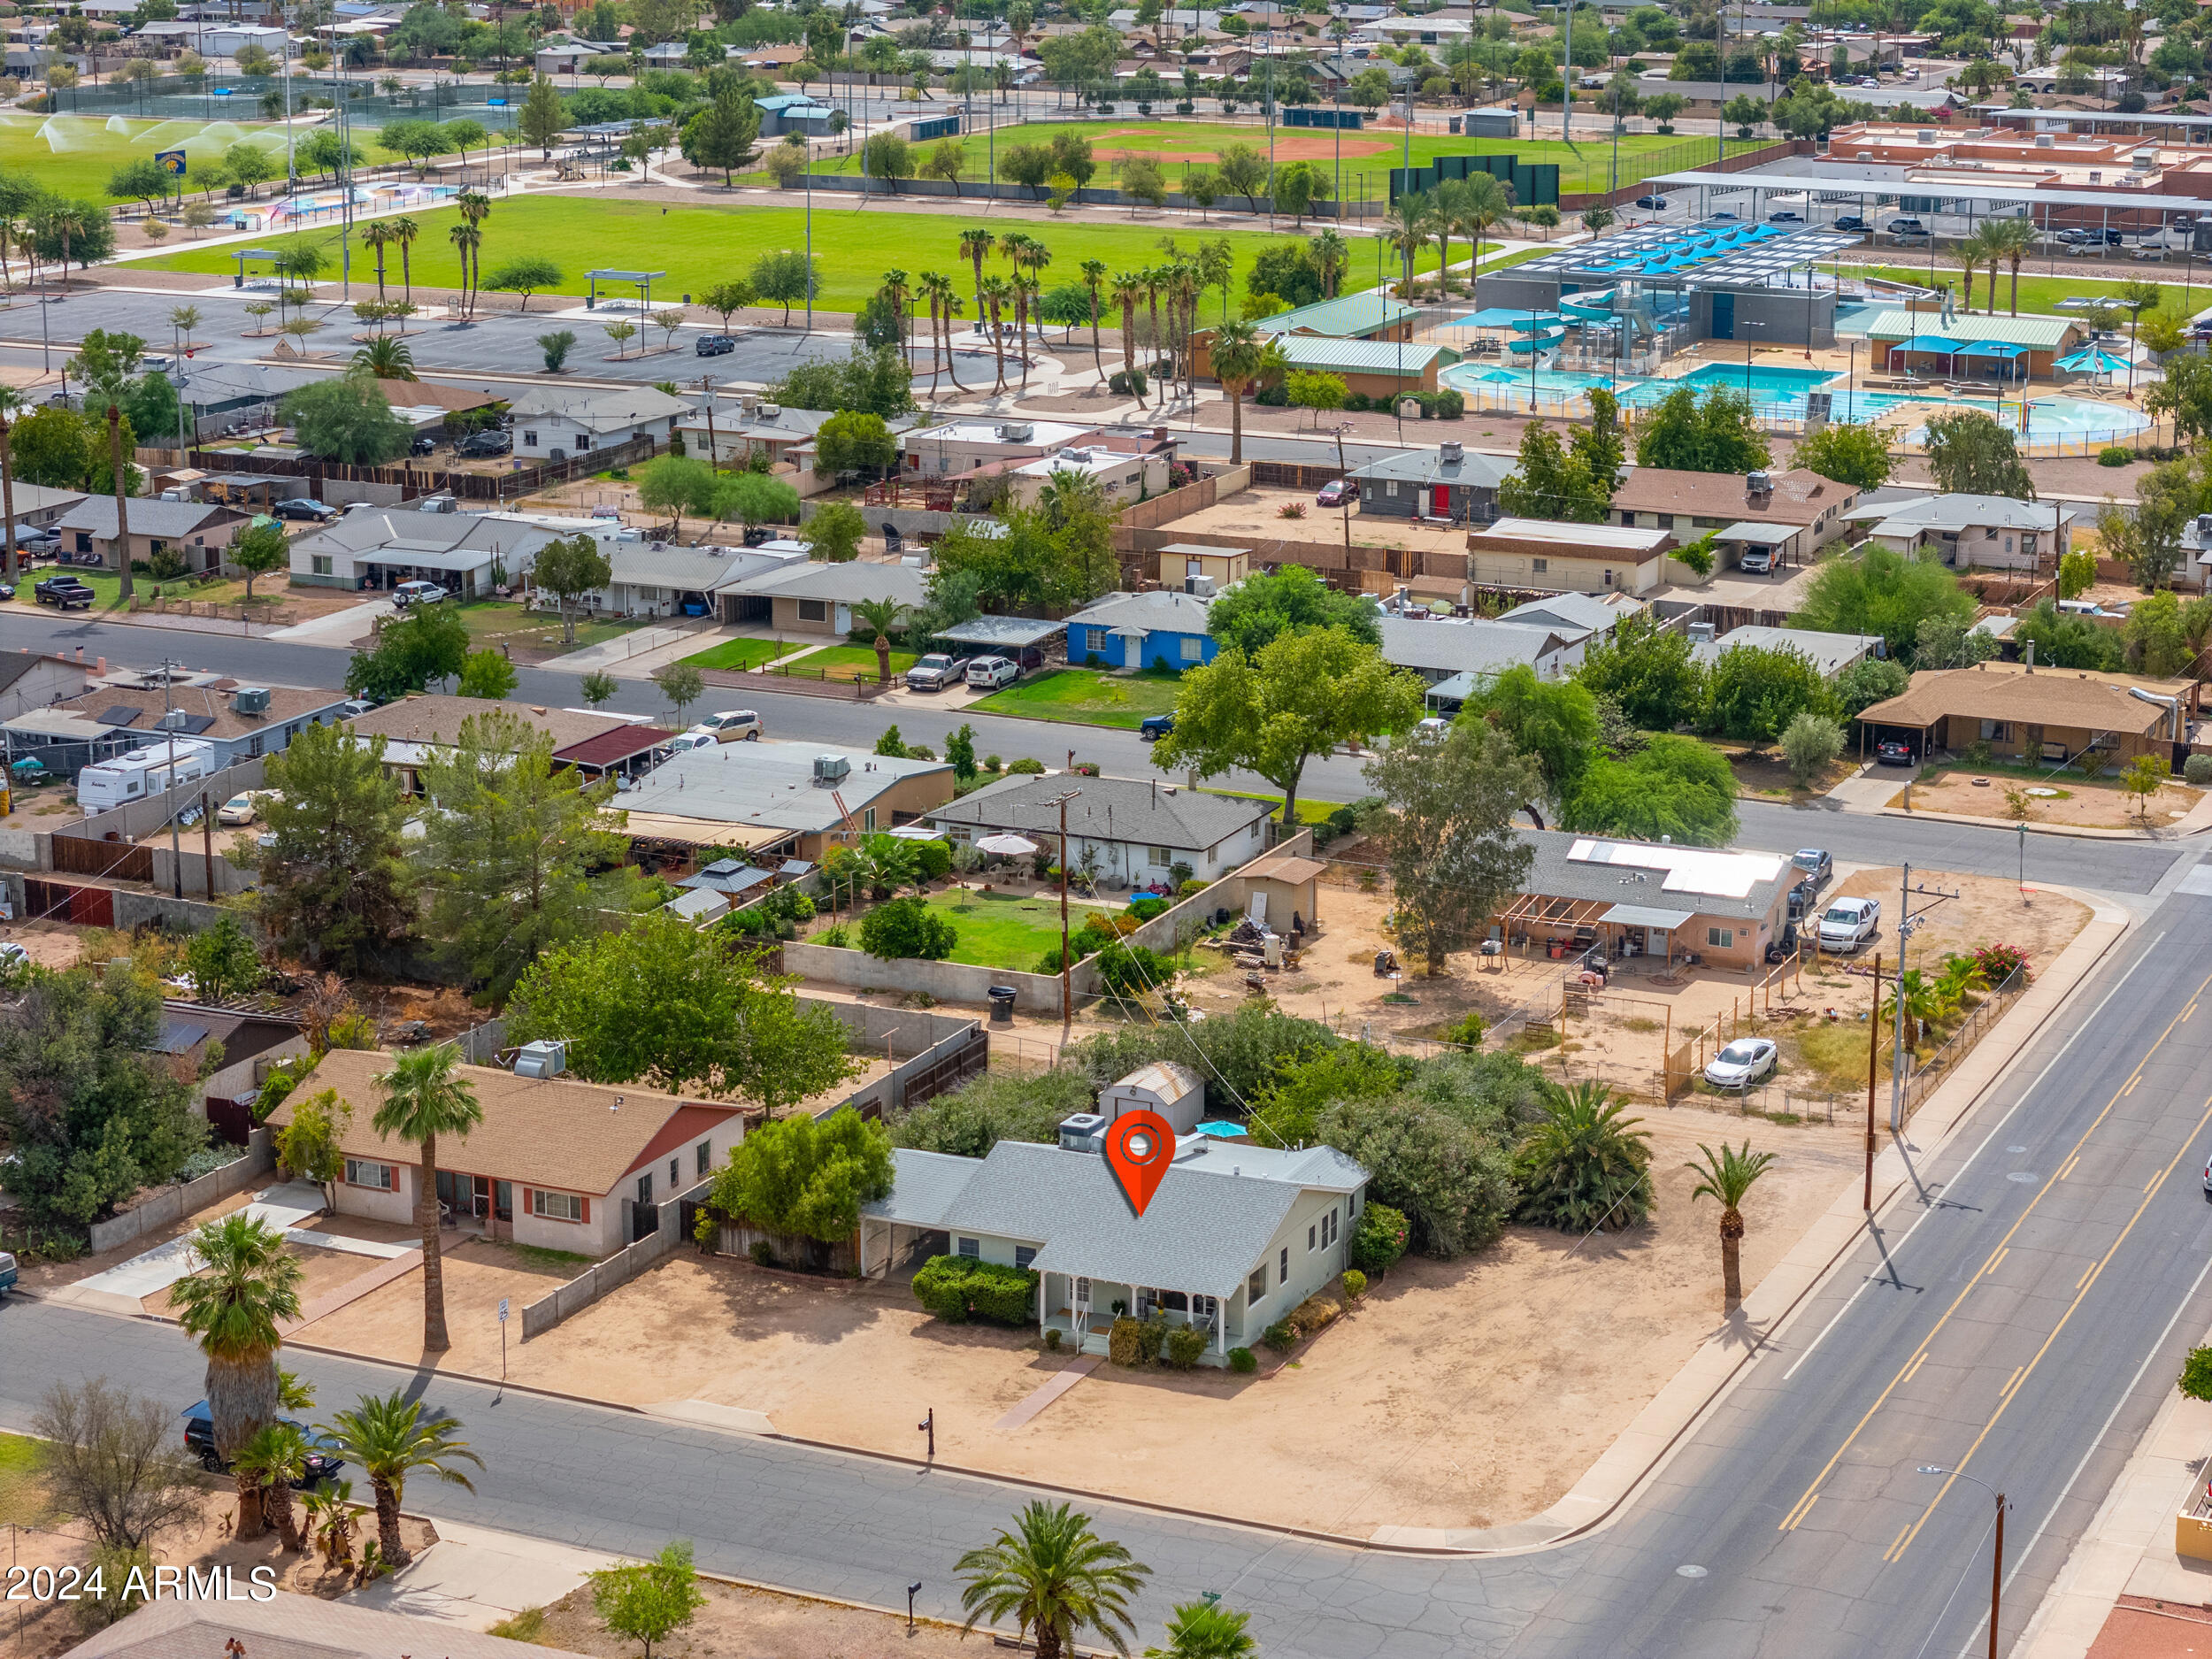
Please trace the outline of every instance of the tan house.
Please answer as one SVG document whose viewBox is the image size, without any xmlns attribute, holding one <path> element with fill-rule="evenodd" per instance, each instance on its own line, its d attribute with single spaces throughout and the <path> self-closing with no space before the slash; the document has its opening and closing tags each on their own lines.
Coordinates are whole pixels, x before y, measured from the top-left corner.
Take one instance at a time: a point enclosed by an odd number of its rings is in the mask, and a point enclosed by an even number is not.
<svg viewBox="0 0 2212 1659">
<path fill-rule="evenodd" d="M 1694 953 L 1709 965 L 1749 968 L 1763 964 L 1765 949 L 1786 926 L 1788 894 L 1801 876 L 1786 855 L 1632 841 L 1516 827 L 1533 855 L 1524 890 L 1494 921 L 1491 935 L 1514 954 L 1567 960 L 1594 949 L 1613 961 L 1643 956 L 1667 961 Z"/>
<path fill-rule="evenodd" d="M 139 497 L 127 499 L 128 559 L 143 562 L 165 550 L 174 550 L 192 572 L 219 566 L 221 554 L 250 522 L 248 514 L 223 505 Z M 105 569 L 121 570 L 124 557 L 119 550 L 117 504 L 112 495 L 88 495 L 54 523 L 63 549 L 80 557 L 96 553 Z"/>
<path fill-rule="evenodd" d="M 621 716 L 465 697 L 426 694 L 408 696 L 355 717 L 349 724 L 355 736 L 386 739 L 383 764 L 408 794 L 421 794 L 420 767 L 457 745 L 461 726 L 470 718 L 495 711 L 508 715 L 551 739 L 555 763 L 575 765 L 596 777 L 611 771 L 634 772 L 654 748 L 672 736 L 665 728 Z"/>
<path fill-rule="evenodd" d="M 1666 529 L 1507 518 L 1468 533 L 1468 582 L 1477 585 L 1527 589 L 1641 593 L 1660 584 L 1665 554 L 1676 545 L 1676 536 Z"/>
<path fill-rule="evenodd" d="M 750 853 L 818 862 L 828 849 L 914 822 L 953 799 L 953 772 L 949 763 L 834 752 L 817 744 L 764 740 L 713 744 L 673 754 L 619 798 L 633 839 L 707 847 L 740 847 Z"/>
<path fill-rule="evenodd" d="M 1733 526 L 1802 526 L 1810 533 L 1800 539 L 1801 551 L 1814 551 L 1846 534 L 1845 516 L 1857 502 L 1859 490 L 1804 469 L 1746 474 L 1702 472 L 1636 466 L 1629 470 L 1611 498 L 1614 522 L 1623 526 L 1668 529 L 1683 544 L 1699 539 L 1708 531 L 1724 531 Z"/>
<path fill-rule="evenodd" d="M 2200 683 L 2192 680 L 2161 680 L 1991 661 L 1972 667 L 1914 673 L 1906 693 L 1861 710 L 1862 749 L 1890 737 L 1912 743 L 1916 757 L 1924 760 L 1939 749 L 1958 753 L 1985 743 L 1993 755 L 2044 764 L 2064 764 L 2093 748 L 2116 766 L 2147 753 L 2170 764 L 2187 745 L 2190 718 L 2196 710 Z"/>
<path fill-rule="evenodd" d="M 527 1078 L 494 1068 L 462 1065 L 455 1075 L 471 1086 L 483 1117 L 467 1135 L 438 1137 L 436 1202 L 465 1232 L 597 1258 L 634 1242 L 634 1209 L 672 1200 L 709 1178 L 744 1137 L 745 1112 L 733 1102 L 685 1100 L 634 1085 L 599 1086 L 570 1077 Z M 382 1096 L 374 1079 L 393 1062 L 386 1051 L 331 1050 L 268 1121 L 280 1127 L 289 1123 L 295 1103 L 330 1088 L 351 1111 L 340 1135 L 345 1164 L 335 1189 L 337 1213 L 402 1225 L 412 1222 L 419 1181 L 420 1148 L 416 1143 L 384 1137 L 372 1125 Z"/>
<path fill-rule="evenodd" d="M 830 564 L 807 563 L 761 573 L 732 585 L 724 590 L 726 617 L 735 622 L 772 624 L 779 634 L 846 635 L 855 631 L 854 604 L 889 599 L 918 610 L 926 601 L 924 572 L 905 565 L 858 561 Z"/>
</svg>

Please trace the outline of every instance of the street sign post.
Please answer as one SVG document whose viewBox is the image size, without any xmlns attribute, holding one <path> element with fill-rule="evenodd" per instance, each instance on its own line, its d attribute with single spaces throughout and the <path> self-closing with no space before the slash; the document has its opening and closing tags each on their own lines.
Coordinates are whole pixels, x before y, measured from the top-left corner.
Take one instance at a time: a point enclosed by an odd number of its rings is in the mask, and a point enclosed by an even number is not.
<svg viewBox="0 0 2212 1659">
<path fill-rule="evenodd" d="M 505 1328 L 509 1320 L 510 1299 L 503 1297 L 498 1302 L 497 1317 L 501 1328 L 502 1346 L 502 1384 L 505 1380 L 507 1366 L 506 1350 L 507 1347 Z"/>
</svg>

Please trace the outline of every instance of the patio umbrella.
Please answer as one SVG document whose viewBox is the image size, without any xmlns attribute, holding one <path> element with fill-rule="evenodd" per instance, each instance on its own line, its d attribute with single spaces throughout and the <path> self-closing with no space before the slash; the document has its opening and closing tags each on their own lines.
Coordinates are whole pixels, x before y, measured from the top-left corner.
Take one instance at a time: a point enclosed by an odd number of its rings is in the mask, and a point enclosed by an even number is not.
<svg viewBox="0 0 2212 1659">
<path fill-rule="evenodd" d="M 1019 856 L 1032 855 L 1039 849 L 1037 844 L 1018 834 L 1011 833 L 1000 833 L 978 839 L 974 844 L 979 850 L 987 854 Z"/>
<path fill-rule="evenodd" d="M 888 832 L 892 838 L 916 841 L 930 841 L 941 839 L 941 833 L 924 825 L 910 825 L 896 827 Z"/>
</svg>

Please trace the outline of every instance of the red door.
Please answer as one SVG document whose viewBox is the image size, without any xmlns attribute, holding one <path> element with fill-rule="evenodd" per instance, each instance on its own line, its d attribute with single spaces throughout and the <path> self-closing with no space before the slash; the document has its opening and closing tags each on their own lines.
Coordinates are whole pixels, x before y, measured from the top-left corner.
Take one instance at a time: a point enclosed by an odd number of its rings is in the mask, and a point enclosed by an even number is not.
<svg viewBox="0 0 2212 1659">
<path fill-rule="evenodd" d="M 1435 486 L 1432 491 L 1432 513 L 1440 517 L 1450 517 L 1450 494 L 1448 486 Z"/>
</svg>

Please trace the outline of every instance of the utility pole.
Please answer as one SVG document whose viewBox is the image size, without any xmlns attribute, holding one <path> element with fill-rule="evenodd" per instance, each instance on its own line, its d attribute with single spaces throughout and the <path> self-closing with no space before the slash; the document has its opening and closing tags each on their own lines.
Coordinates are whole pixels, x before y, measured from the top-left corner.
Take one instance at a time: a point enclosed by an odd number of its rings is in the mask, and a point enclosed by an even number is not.
<svg viewBox="0 0 2212 1659">
<path fill-rule="evenodd" d="M 1951 1479 L 1964 1479 L 1979 1486 L 1992 1496 L 1995 1506 L 1994 1532 L 1987 1647 L 1988 1659 L 1998 1659 L 2004 1555 L 2004 1519 L 2008 1506 L 2005 1494 L 1989 1484 L 1955 1468 L 1921 1464 L 1916 1471 L 1923 1475 L 1940 1475 Z"/>
<path fill-rule="evenodd" d="M 1069 864 L 1066 818 L 1067 802 L 1080 795 L 1080 790 L 1069 790 L 1059 795 L 1055 803 L 1058 809 L 1059 885 L 1060 915 L 1062 941 L 1063 1045 L 1069 1041 L 1071 1029 L 1071 964 L 1070 960 L 1069 917 Z"/>
<path fill-rule="evenodd" d="M 1872 1206 L 1872 1173 L 1877 1145 L 1877 1134 L 1875 1119 L 1877 1071 L 1878 1056 L 1879 1018 L 1870 1018 L 1867 1082 L 1864 1191 L 1862 1209 L 1870 1217 Z M 1878 951 L 1874 972 L 1875 1005 L 1878 1011 L 1882 958 Z"/>
<path fill-rule="evenodd" d="M 172 841 L 173 866 L 173 896 L 180 901 L 183 897 L 181 877 L 180 841 L 175 803 L 176 764 L 173 695 L 173 672 L 181 665 L 165 657 L 162 663 L 165 709 L 163 724 L 167 734 L 168 768 L 165 804 L 168 809 Z M 128 552 L 126 546 L 124 557 L 127 559 Z"/>
<path fill-rule="evenodd" d="M 1909 940 L 1919 926 L 1926 910 L 1935 904 L 1962 896 L 1959 890 L 1947 892 L 1913 885 L 1909 863 L 1902 866 L 1898 933 L 1900 951 L 1893 997 L 1895 1005 L 1891 1118 L 1891 1129 L 1901 1133 L 1904 1126 L 1904 1075 L 1909 1056 L 1905 1042 L 1905 1013 L 1903 1001 L 1903 983 Z M 1910 912 L 1911 900 L 1916 894 L 1934 902 L 1916 916 Z M 1877 989 L 1878 1009 L 1878 980 Z"/>
</svg>

